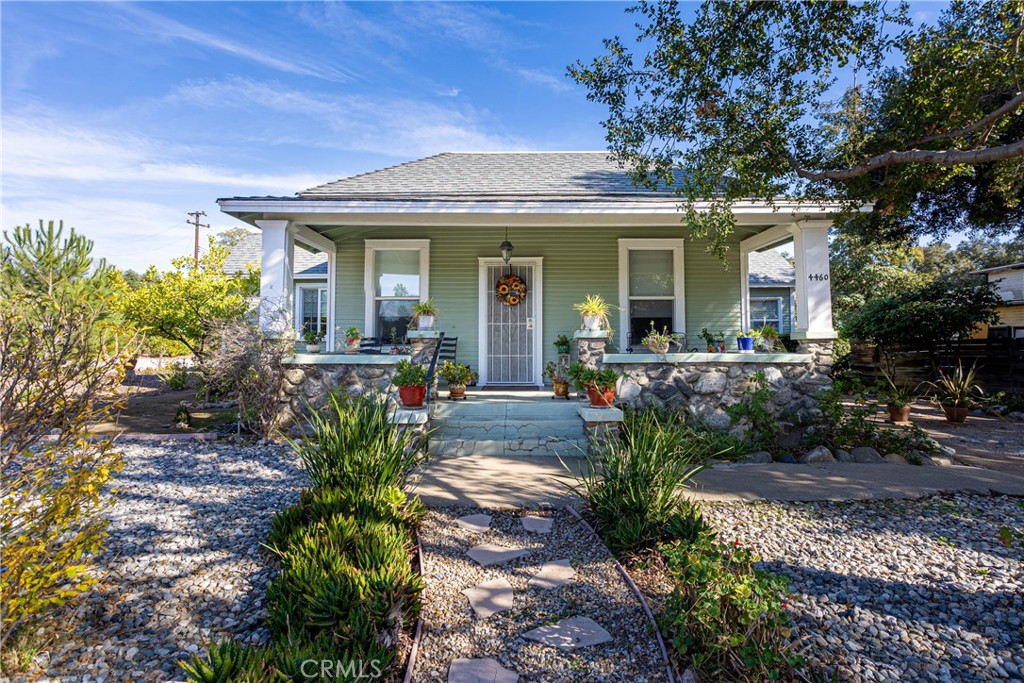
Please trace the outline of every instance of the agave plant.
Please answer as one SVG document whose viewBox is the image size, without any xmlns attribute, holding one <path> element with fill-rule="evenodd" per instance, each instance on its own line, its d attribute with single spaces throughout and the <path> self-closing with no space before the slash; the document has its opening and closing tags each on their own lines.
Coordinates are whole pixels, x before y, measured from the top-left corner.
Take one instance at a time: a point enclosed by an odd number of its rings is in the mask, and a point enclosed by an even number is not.
<svg viewBox="0 0 1024 683">
<path fill-rule="evenodd" d="M 935 390 L 935 399 L 940 405 L 952 407 L 969 407 L 975 404 L 984 396 L 984 392 L 976 382 L 976 362 L 966 372 L 962 364 L 959 360 L 957 367 L 948 372 L 940 370 L 938 374 L 938 381 L 926 383 Z"/>
</svg>

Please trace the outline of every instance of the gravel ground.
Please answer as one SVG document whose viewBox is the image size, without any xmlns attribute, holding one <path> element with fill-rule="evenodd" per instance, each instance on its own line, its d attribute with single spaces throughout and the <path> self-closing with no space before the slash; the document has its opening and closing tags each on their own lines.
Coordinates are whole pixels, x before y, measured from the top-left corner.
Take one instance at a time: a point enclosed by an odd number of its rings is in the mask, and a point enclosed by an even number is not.
<svg viewBox="0 0 1024 683">
<path fill-rule="evenodd" d="M 761 555 L 763 568 L 789 575 L 795 595 L 791 605 L 798 637 L 812 668 L 837 673 L 839 681 L 1024 681 L 1024 651 L 1022 627 L 1024 616 L 1024 548 L 1005 548 L 997 538 L 1001 525 L 1024 531 L 1024 500 L 966 495 L 896 502 L 705 504 L 705 510 L 724 541 L 737 540 Z"/>
<path fill-rule="evenodd" d="M 125 444 L 125 468 L 116 480 L 121 496 L 110 513 L 111 523 L 107 549 L 97 562 L 105 573 L 99 586 L 80 607 L 78 614 L 54 618 L 54 627 L 60 631 L 50 651 L 42 656 L 46 677 L 63 681 L 154 681 L 184 679 L 177 662 L 200 650 L 204 643 L 232 636 L 255 644 L 266 640 L 264 596 L 267 582 L 277 570 L 259 545 L 266 539 L 272 515 L 296 501 L 305 479 L 288 447 L 177 442 L 157 444 Z"/>
<path fill-rule="evenodd" d="M 413 681 L 446 681 L 450 661 L 456 658 L 494 657 L 503 667 L 519 673 L 521 683 L 548 681 L 628 681 L 637 683 L 666 680 L 657 643 L 640 605 L 619 574 L 609 555 L 585 528 L 564 510 L 533 513 L 456 508 L 432 509 L 420 531 L 427 562 L 425 582 L 424 629 Z M 568 652 L 523 639 L 521 635 L 528 630 L 572 616 L 590 616 L 612 634 L 613 642 Z M 501 576 L 513 585 L 515 600 L 514 609 L 477 620 L 461 590 Z M 575 583 L 549 592 L 527 587 L 527 582 L 544 562 L 569 558 L 577 572 Z M 533 551 L 530 555 L 503 564 L 482 568 L 464 554 L 469 548 L 486 542 Z M 524 532 L 518 519 L 519 514 L 553 515 L 553 531 L 546 535 Z M 481 511 L 493 516 L 490 531 L 480 534 L 460 529 L 454 519 Z"/>
</svg>

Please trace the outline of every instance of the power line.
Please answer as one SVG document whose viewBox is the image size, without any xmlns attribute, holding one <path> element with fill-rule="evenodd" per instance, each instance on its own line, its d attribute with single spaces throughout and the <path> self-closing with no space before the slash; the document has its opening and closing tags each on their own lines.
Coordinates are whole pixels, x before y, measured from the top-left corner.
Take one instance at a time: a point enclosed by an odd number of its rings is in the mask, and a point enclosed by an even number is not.
<svg viewBox="0 0 1024 683">
<path fill-rule="evenodd" d="M 200 211 L 199 210 L 192 212 L 187 212 L 187 215 L 192 216 L 194 220 L 186 221 L 188 223 L 194 225 L 195 231 L 195 243 L 194 260 L 195 268 L 198 269 L 199 251 L 199 231 L 201 227 L 206 228 L 210 228 L 210 224 L 199 224 L 200 216 L 206 217 L 205 211 Z"/>
</svg>

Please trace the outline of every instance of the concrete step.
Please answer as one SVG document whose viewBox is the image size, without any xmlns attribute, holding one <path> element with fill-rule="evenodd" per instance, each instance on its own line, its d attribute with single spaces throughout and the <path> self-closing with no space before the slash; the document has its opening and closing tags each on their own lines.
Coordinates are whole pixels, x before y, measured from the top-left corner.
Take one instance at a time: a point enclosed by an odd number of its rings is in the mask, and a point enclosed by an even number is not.
<svg viewBox="0 0 1024 683">
<path fill-rule="evenodd" d="M 467 439 L 440 439 L 433 437 L 430 441 L 430 454 L 441 456 L 487 455 L 502 456 L 546 456 L 579 457 L 585 454 L 587 446 L 586 438 L 561 440 L 548 438 L 542 439 L 485 440 Z"/>
<path fill-rule="evenodd" d="M 431 418 L 494 419 L 568 419 L 578 416 L 577 409 L 579 402 L 574 400 L 533 400 L 518 402 L 511 400 L 494 401 L 469 399 L 465 401 L 449 401 L 441 400 L 431 404 Z"/>
<path fill-rule="evenodd" d="M 539 438 L 551 437 L 565 439 L 577 439 L 585 436 L 581 419 L 577 415 L 574 419 L 556 420 L 508 421 L 464 418 L 452 419 L 436 419 L 432 421 L 431 426 L 435 438 L 449 439 L 458 438 L 476 440 Z"/>
</svg>

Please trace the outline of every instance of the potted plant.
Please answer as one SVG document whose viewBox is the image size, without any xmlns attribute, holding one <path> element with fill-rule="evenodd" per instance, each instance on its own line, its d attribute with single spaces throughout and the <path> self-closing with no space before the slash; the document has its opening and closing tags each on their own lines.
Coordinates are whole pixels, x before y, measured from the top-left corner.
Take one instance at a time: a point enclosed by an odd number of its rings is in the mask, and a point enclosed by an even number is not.
<svg viewBox="0 0 1024 683">
<path fill-rule="evenodd" d="M 896 384 L 892 376 L 883 371 L 885 385 L 879 393 L 884 397 L 891 422 L 896 423 L 905 423 L 909 421 L 911 407 L 917 396 L 917 391 L 915 387 L 911 387 L 905 384 Z"/>
<path fill-rule="evenodd" d="M 546 373 L 551 381 L 553 386 L 554 396 L 562 398 L 568 398 L 569 392 L 569 379 L 564 369 L 552 362 L 548 362 L 545 368 Z"/>
<path fill-rule="evenodd" d="M 361 333 L 358 327 L 352 326 L 345 331 L 346 341 L 346 351 L 349 353 L 358 353 L 360 349 Z"/>
<path fill-rule="evenodd" d="M 753 329 L 741 334 L 736 339 L 739 353 L 753 353 L 755 348 L 755 344 L 761 339 L 761 334 L 759 330 L 753 330 Z"/>
<path fill-rule="evenodd" d="M 571 347 L 571 340 L 566 335 L 562 334 L 556 338 L 554 343 L 557 354 L 569 354 Z"/>
<path fill-rule="evenodd" d="M 570 367 L 568 372 L 574 383 L 576 390 L 580 392 L 586 391 L 592 407 L 603 408 L 613 407 L 615 395 L 615 387 L 620 375 L 611 369 L 597 370 L 577 363 Z"/>
<path fill-rule="evenodd" d="M 773 352 L 781 348 L 781 340 L 779 332 L 775 327 L 768 325 L 766 319 L 761 328 L 757 330 L 758 335 L 755 339 L 755 346 L 766 352 Z"/>
<path fill-rule="evenodd" d="M 611 334 L 611 326 L 608 316 L 612 307 L 599 295 L 587 295 L 583 302 L 573 305 L 574 309 L 578 311 L 582 318 L 582 329 L 589 331 L 607 330 Z"/>
<path fill-rule="evenodd" d="M 719 352 L 724 353 L 725 349 L 724 332 L 720 332 L 716 335 L 712 333 L 705 326 L 702 330 L 699 336 L 707 343 L 707 352 L 712 353 Z"/>
<path fill-rule="evenodd" d="M 306 345 L 306 353 L 319 353 L 321 349 L 321 343 L 324 338 L 324 333 L 313 330 L 309 330 L 304 333 L 303 337 Z"/>
<path fill-rule="evenodd" d="M 658 354 L 667 354 L 672 343 L 678 343 L 678 336 L 668 332 L 665 326 L 660 332 L 655 329 L 653 319 L 650 323 L 651 327 L 646 336 L 642 339 L 642 343 L 653 353 Z"/>
<path fill-rule="evenodd" d="M 396 364 L 396 373 L 392 381 L 399 389 L 399 393 L 402 405 L 408 408 L 417 408 L 423 406 L 427 388 L 427 367 L 403 359 Z"/>
<path fill-rule="evenodd" d="M 453 399 L 458 398 L 465 398 L 466 384 L 478 380 L 478 374 L 465 365 L 447 360 L 441 364 L 438 370 L 438 376 L 448 383 L 449 394 L 449 398 Z"/>
<path fill-rule="evenodd" d="M 975 381 L 976 373 L 976 368 L 973 364 L 968 371 L 964 370 L 962 363 L 958 362 L 957 368 L 948 372 L 940 370 L 938 374 L 938 381 L 927 383 L 936 391 L 935 398 L 944 412 L 947 420 L 952 423 L 962 423 L 966 421 L 970 407 L 976 404 L 979 398 L 983 396 L 983 391 Z"/>
<path fill-rule="evenodd" d="M 416 325 L 419 330 L 432 330 L 438 313 L 437 307 L 433 304 L 432 299 L 429 298 L 424 301 L 417 303 L 412 306 L 412 315 L 410 322 Z"/>
</svg>

